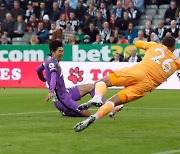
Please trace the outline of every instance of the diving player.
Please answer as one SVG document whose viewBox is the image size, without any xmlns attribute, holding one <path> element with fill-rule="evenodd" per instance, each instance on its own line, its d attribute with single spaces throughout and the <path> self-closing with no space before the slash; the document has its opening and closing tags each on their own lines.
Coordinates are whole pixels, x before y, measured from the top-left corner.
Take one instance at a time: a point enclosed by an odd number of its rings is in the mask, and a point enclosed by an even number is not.
<svg viewBox="0 0 180 154">
<path fill-rule="evenodd" d="M 109 113 L 112 112 L 115 106 L 127 103 L 138 99 L 144 96 L 152 91 L 161 84 L 176 71 L 180 69 L 180 61 L 172 54 L 175 49 L 175 39 L 171 36 L 165 36 L 162 40 L 162 44 L 158 44 L 154 42 L 135 41 L 135 45 L 136 47 L 147 50 L 144 57 L 141 62 L 131 67 L 121 69 L 115 71 L 103 78 L 95 84 L 95 90 L 96 92 L 94 97 L 89 101 L 79 106 L 79 109 L 86 109 L 90 107 L 92 102 L 95 102 L 97 98 L 101 99 L 104 95 L 107 87 L 116 86 L 125 86 L 120 92 L 113 96 L 103 105 L 99 109 L 96 113 L 85 120 L 76 124 L 74 127 L 74 131 L 78 132 L 83 130 L 87 128 L 91 124 L 97 120 L 103 117 Z"/>
</svg>

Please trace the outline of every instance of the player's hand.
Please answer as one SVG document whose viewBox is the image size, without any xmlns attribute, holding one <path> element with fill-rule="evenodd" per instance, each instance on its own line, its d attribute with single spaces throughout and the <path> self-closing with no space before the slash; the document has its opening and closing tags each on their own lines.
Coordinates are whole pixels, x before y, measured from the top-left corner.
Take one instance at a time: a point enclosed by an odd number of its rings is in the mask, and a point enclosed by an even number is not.
<svg viewBox="0 0 180 154">
<path fill-rule="evenodd" d="M 49 92 L 47 96 L 44 101 L 46 102 L 50 101 L 48 100 L 54 96 L 54 93 L 53 92 Z"/>
</svg>

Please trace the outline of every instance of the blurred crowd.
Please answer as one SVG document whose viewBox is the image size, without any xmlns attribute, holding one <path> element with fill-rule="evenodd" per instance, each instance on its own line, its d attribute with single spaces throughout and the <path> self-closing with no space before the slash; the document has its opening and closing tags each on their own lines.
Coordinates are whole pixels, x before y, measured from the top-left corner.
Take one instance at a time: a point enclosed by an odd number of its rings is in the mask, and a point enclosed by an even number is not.
<svg viewBox="0 0 180 154">
<path fill-rule="evenodd" d="M 18 41 L 21 44 L 45 44 L 56 39 L 60 40 L 65 44 L 106 44 L 104 43 L 113 44 L 125 44 L 132 43 L 137 40 L 153 41 L 158 42 L 166 35 L 171 35 L 176 38 L 177 43 L 180 43 L 180 13 L 179 8 L 180 4 L 180 0 L 107 0 L 40 0 L 22 0 L 18 1 L 10 0 L 0 0 L 0 33 L 1 37 L 0 44 L 16 44 Z M 141 17 L 144 13 L 147 5 L 157 5 L 158 7 L 163 4 L 168 4 L 169 6 L 164 15 L 163 20 L 158 23 L 158 27 L 153 27 L 151 20 L 146 22 L 143 30 L 138 28 Z"/>
</svg>

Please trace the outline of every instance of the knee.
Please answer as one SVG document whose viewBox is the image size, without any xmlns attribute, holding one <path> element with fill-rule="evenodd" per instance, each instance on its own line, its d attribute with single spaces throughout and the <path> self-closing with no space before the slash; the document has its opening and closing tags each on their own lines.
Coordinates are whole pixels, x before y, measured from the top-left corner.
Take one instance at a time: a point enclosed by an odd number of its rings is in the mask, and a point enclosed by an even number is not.
<svg viewBox="0 0 180 154">
<path fill-rule="evenodd" d="M 84 117 L 89 117 L 91 114 L 92 113 L 88 110 L 82 110 L 81 116 L 82 115 Z"/>
<path fill-rule="evenodd" d="M 90 91 L 95 87 L 94 84 L 87 84 L 87 89 L 91 90 Z"/>
</svg>

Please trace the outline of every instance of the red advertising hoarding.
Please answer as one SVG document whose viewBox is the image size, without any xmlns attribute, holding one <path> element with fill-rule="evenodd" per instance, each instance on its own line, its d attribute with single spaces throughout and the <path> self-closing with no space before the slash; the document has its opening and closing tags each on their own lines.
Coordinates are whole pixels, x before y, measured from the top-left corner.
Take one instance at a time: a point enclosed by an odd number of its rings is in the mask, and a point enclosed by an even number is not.
<svg viewBox="0 0 180 154">
<path fill-rule="evenodd" d="M 29 87 L 38 87 L 40 88 L 45 87 L 45 84 L 41 82 L 38 78 L 36 71 L 36 68 L 42 63 L 40 62 L 0 62 L 0 87 L 24 87 L 22 88 Z"/>
<path fill-rule="evenodd" d="M 126 63 L 120 62 L 122 63 L 98 62 L 99 63 L 93 62 L 60 62 L 64 78 L 64 80 L 66 87 L 70 87 L 82 84 L 93 83 L 103 77 L 110 73 L 113 70 L 131 66 L 137 64 L 135 63 L 130 63 L 124 62 Z M 37 88 L 41 88 L 46 87 L 46 84 L 40 81 L 37 75 L 36 70 L 38 66 L 42 64 L 42 62 L 0 62 L 0 87 L 15 87 L 30 88 L 32 87 Z M 180 81 L 176 75 L 176 73 L 174 73 L 171 77 L 167 79 L 167 82 L 165 82 L 157 88 L 160 89 L 180 89 Z"/>
</svg>

